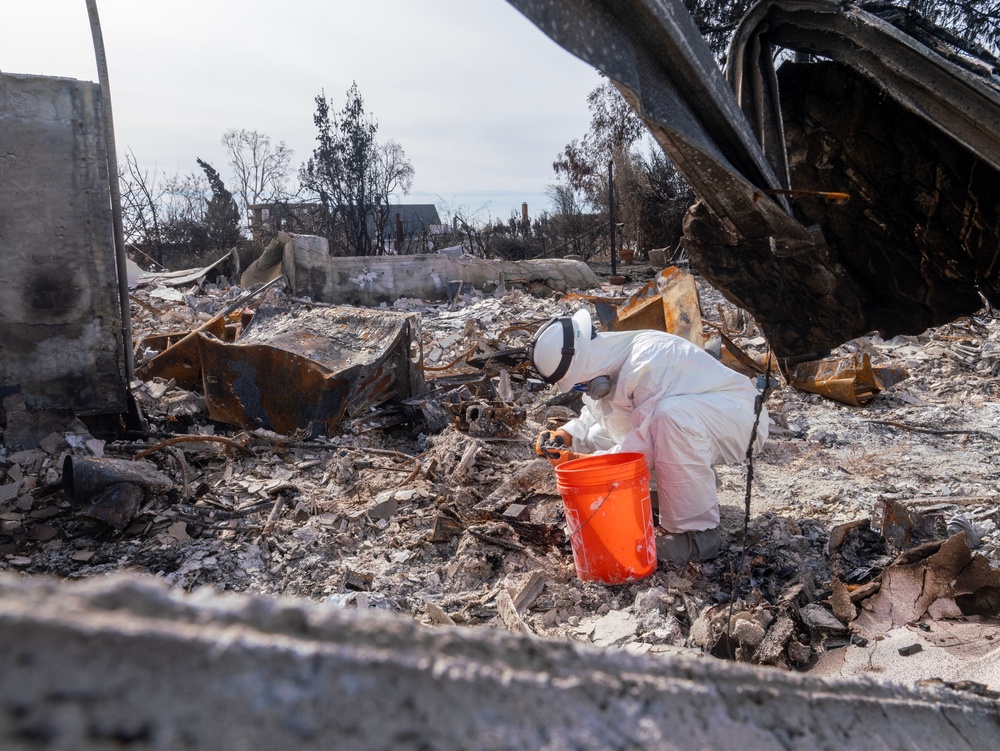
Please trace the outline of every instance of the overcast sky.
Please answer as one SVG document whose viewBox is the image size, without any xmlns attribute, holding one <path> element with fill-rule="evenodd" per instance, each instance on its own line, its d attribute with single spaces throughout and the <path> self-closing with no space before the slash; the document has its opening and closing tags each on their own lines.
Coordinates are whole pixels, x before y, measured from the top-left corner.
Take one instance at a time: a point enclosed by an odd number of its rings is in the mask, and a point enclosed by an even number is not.
<svg viewBox="0 0 1000 751">
<path fill-rule="evenodd" d="M 403 202 L 435 202 L 443 216 L 455 210 L 505 218 L 527 200 L 532 215 L 549 206 L 543 189 L 555 179 L 550 165 L 566 143 L 585 134 L 590 122 L 585 95 L 600 82 L 596 72 L 548 39 L 504 0 L 281 0 L 97 0 L 109 67 L 118 152 L 131 149 L 142 165 L 166 175 L 197 170 L 196 157 L 210 162 L 225 176 L 229 172 L 220 138 L 230 127 L 257 130 L 293 148 L 296 166 L 308 159 L 315 145 L 314 98 L 323 89 L 339 111 L 350 83 L 356 80 L 368 111 L 378 120 L 380 140 L 396 139 L 415 167 L 413 191 Z M 0 45 L 1 71 L 98 80 L 85 0 L 4 0 L 0 14 L 4 37 Z"/>
</svg>

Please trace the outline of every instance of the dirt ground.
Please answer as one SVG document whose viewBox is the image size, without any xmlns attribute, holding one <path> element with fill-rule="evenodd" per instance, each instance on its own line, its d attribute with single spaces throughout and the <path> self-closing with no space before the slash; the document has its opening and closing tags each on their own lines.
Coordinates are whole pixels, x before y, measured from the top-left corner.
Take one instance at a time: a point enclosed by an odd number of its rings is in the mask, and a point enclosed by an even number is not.
<svg viewBox="0 0 1000 751">
<path fill-rule="evenodd" d="M 126 570 L 150 574 L 188 591 L 201 587 L 308 598 L 334 607 L 389 610 L 436 628 L 496 628 L 638 652 L 707 655 L 829 675 L 868 675 L 901 682 L 939 681 L 981 692 L 1000 689 L 995 671 L 1000 590 L 991 574 L 1000 564 L 1000 466 L 1000 320 L 992 310 L 916 336 L 855 339 L 833 355 L 867 351 L 875 362 L 903 366 L 910 376 L 859 409 L 779 383 L 767 399 L 771 438 L 754 462 L 748 527 L 743 535 L 747 466 L 717 467 L 726 542 L 722 556 L 708 563 L 660 567 L 638 582 L 609 586 L 577 579 L 552 470 L 531 448 L 546 419 L 566 419 L 580 405 L 498 363 L 479 370 L 463 363 L 463 353 L 523 345 L 531 329 L 554 315 L 589 303 L 578 298 L 535 298 L 516 289 L 503 294 L 463 294 L 456 305 L 404 299 L 391 308 L 421 313 L 426 378 L 479 373 L 523 423 L 507 434 L 471 435 L 459 419 L 437 433 L 418 421 L 378 430 L 357 423 L 333 437 L 308 440 L 210 422 L 202 395 L 163 381 L 136 384 L 135 395 L 150 425 L 149 435 L 114 441 L 93 437 L 81 423 L 76 433 L 50 435 L 37 450 L 0 452 L 0 568 L 77 579 Z M 133 459 L 153 447 L 146 460 L 170 480 L 170 490 L 147 494 L 133 517 L 117 529 L 70 502 L 62 487 L 65 456 Z M 203 283 L 177 289 L 141 287 L 133 291 L 134 336 L 193 329 L 241 293 L 236 287 Z M 761 333 L 715 290 L 700 285 L 703 315 L 753 355 L 765 353 Z M 913 571 L 936 571 L 944 583 L 901 606 L 906 590 L 887 586 L 886 571 Z M 886 507 L 907 509 L 912 538 L 899 546 L 879 535 Z M 315 306 L 274 289 L 253 303 L 291 313 Z M 596 293 L 620 300 L 652 275 L 651 269 L 627 266 L 628 284 Z M 986 566 L 972 592 L 954 585 L 971 560 Z M 896 556 L 920 543 L 927 548 L 916 562 Z M 958 561 L 952 574 L 938 572 L 945 551 Z M 948 537 L 973 549 L 941 546 Z"/>
</svg>

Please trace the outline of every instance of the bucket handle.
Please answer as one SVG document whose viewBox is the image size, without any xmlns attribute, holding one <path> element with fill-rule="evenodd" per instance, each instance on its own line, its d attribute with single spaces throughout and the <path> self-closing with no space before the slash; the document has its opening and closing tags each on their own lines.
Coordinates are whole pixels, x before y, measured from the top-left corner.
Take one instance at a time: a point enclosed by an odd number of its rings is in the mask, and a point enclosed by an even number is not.
<svg viewBox="0 0 1000 751">
<path fill-rule="evenodd" d="M 601 508 L 606 500 L 618 489 L 618 484 L 615 483 L 597 505 L 597 506 L 588 517 L 577 529 L 570 532 L 570 539 L 578 533 L 591 521 Z"/>
</svg>

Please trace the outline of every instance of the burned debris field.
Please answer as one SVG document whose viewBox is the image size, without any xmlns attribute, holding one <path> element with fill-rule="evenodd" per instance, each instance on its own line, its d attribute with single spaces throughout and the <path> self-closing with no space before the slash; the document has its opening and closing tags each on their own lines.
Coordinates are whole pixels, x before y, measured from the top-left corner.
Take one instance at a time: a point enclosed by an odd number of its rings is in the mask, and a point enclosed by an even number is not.
<svg viewBox="0 0 1000 751">
<path fill-rule="evenodd" d="M 295 173 L 290 148 L 260 131 L 229 129 L 223 136 L 235 183 L 207 162 L 161 185 L 116 138 L 97 0 L 86 0 L 100 81 L 0 72 L 0 248 L 0 631 L 0 744 L 5 748 L 393 748 L 600 749 L 744 747 L 748 749 L 994 748 L 1000 721 L 1000 403 L 1000 97 L 995 8 L 962 30 L 950 11 L 924 20 L 911 6 L 773 0 L 748 4 L 708 33 L 699 5 L 671 0 L 508 0 L 520 20 L 603 77 L 586 99 L 592 127 L 555 157 L 550 210 L 479 222 L 465 209 L 401 201 L 415 189 L 413 163 L 365 107 L 356 81 L 341 107 L 320 88 L 313 119 L 317 147 Z M 446 100 L 459 86 L 427 94 L 407 85 L 426 143 L 499 185 L 448 115 Z M 517 139 L 518 149 L 493 149 L 513 165 L 543 121 L 528 111 L 527 80 L 510 75 L 522 98 L 491 123 Z M 393 70 L 391 104 L 415 69 L 379 37 Z M 238 98 L 228 88 L 214 97 L 232 118 Z M 252 176 L 270 163 L 266 187 Z"/>
<path fill-rule="evenodd" d="M 998 509 L 1000 432 L 1000 324 L 991 310 L 915 336 L 856 338 L 830 355 L 891 369 L 901 381 L 863 392 L 865 406 L 854 406 L 778 381 L 768 395 L 770 439 L 754 463 L 745 533 L 746 465 L 717 466 L 725 545 L 715 561 L 682 565 L 660 563 L 651 577 L 614 586 L 578 579 L 554 471 L 533 451 L 536 433 L 576 415 L 581 403 L 534 378 L 511 353 L 523 347 L 535 328 L 552 316 L 587 306 L 597 320 L 654 276 L 655 270 L 636 264 L 626 285 L 536 296 L 516 287 L 458 291 L 449 302 L 404 298 L 337 318 L 345 309 L 293 297 L 280 281 L 251 296 L 222 277 L 210 283 L 204 275 L 184 284 L 142 283 L 131 291 L 138 374 L 133 391 L 147 426 L 115 440 L 77 421 L 75 432 L 46 431 L 45 424 L 19 425 L 38 439 L 36 448 L 16 446 L 17 405 L 7 400 L 8 431 L 0 468 L 0 567 L 24 573 L 78 579 L 125 571 L 151 575 L 184 590 L 210 589 L 304 598 L 336 608 L 390 611 L 436 629 L 493 629 L 649 654 L 676 653 L 699 659 L 719 658 L 826 675 L 873 675 L 909 684 L 924 680 L 994 691 L 1000 546 Z M 706 336 L 720 332 L 751 361 L 765 358 L 764 340 L 753 323 L 696 276 Z M 281 431 L 255 427 L 248 402 L 205 391 L 223 369 L 274 369 L 275 393 L 259 395 L 260 406 L 288 421 Z M 347 383 L 336 423 L 318 427 L 301 404 L 316 361 L 325 358 Z M 216 327 L 212 348 L 202 347 L 198 377 L 150 375 L 153 358 L 205 323 Z M 225 353 L 246 327 L 245 342 L 282 333 L 287 358 L 279 365 L 247 348 L 231 356 Z M 428 388 L 416 397 L 400 398 L 396 390 L 418 369 Z M 322 352 L 313 340 L 325 325 L 328 335 Z M 352 355 L 331 352 L 332 341 Z"/>
</svg>

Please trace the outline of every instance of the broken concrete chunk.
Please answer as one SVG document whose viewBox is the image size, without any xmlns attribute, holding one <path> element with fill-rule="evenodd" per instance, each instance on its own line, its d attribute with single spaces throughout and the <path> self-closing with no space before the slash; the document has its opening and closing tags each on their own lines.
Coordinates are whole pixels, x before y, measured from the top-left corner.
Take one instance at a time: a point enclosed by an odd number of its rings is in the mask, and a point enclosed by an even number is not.
<svg viewBox="0 0 1000 751">
<path fill-rule="evenodd" d="M 383 520 L 387 521 L 396 513 L 399 505 L 395 491 L 387 491 L 378 495 L 373 503 L 367 510 L 367 515 L 373 520 Z"/>
<path fill-rule="evenodd" d="M 597 646 L 619 646 L 636 635 L 638 628 L 638 621 L 629 611 L 613 610 L 595 622 L 592 640 Z"/>
<path fill-rule="evenodd" d="M 534 602 L 544 589 L 546 579 L 544 574 L 540 571 L 535 571 L 517 593 L 513 599 L 514 607 L 519 611 L 527 609 Z"/>
<path fill-rule="evenodd" d="M 13 482 L 0 485 L 0 504 L 3 504 L 12 500 L 19 495 L 21 484 L 17 482 Z"/>
<path fill-rule="evenodd" d="M 733 638 L 741 645 L 753 649 L 757 648 L 764 638 L 766 633 L 765 628 L 754 618 L 748 613 L 743 612 L 733 617 L 732 632 Z"/>
<path fill-rule="evenodd" d="M 847 628 L 844 623 L 840 620 L 832 613 L 822 606 L 816 603 L 812 603 L 800 609 L 800 615 L 805 625 L 811 629 L 837 633 L 846 632 Z"/>
<path fill-rule="evenodd" d="M 453 626 L 457 624 L 440 606 L 433 602 L 427 600 L 425 607 L 428 617 L 436 624 Z"/>
<path fill-rule="evenodd" d="M 531 630 L 520 615 L 509 592 L 505 589 L 501 589 L 497 597 L 497 609 L 502 621 L 513 633 L 532 634 Z"/>
</svg>

